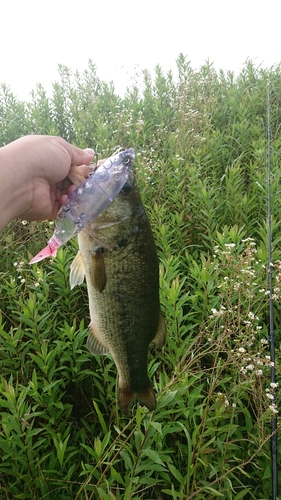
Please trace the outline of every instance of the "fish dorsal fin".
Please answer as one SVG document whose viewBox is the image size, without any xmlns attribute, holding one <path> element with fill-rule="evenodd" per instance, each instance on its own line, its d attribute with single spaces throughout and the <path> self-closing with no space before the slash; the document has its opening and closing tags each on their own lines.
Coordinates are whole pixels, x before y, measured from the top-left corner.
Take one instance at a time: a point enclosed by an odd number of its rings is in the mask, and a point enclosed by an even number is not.
<svg viewBox="0 0 281 500">
<path fill-rule="evenodd" d="M 157 328 L 156 334 L 153 340 L 157 349 L 158 349 L 162 348 L 165 343 L 166 339 L 166 327 L 164 319 L 161 311 L 159 311 L 158 327 Z"/>
<path fill-rule="evenodd" d="M 82 255 L 80 251 L 79 250 L 73 261 L 70 268 L 70 286 L 72 290 L 76 285 L 80 285 L 83 283 L 85 275 L 85 269 Z"/>
<path fill-rule="evenodd" d="M 109 353 L 109 351 L 100 341 L 98 337 L 95 332 L 93 325 L 90 325 L 89 330 L 89 334 L 87 340 L 87 347 L 92 354 L 97 355 L 104 355 Z"/>
<path fill-rule="evenodd" d="M 106 285 L 106 273 L 104 261 L 103 256 L 103 248 L 99 248 L 92 254 L 91 258 L 92 262 L 92 268 L 90 272 L 90 276 L 91 282 L 95 289 L 101 293 L 104 289 Z"/>
</svg>

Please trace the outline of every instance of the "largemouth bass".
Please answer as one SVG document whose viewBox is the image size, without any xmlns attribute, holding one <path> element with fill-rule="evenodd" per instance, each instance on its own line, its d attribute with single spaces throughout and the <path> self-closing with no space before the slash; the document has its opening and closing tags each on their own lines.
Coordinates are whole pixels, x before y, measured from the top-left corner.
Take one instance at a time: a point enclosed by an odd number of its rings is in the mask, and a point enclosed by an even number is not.
<svg viewBox="0 0 281 500">
<path fill-rule="evenodd" d="M 89 350 L 96 355 L 111 354 L 116 365 L 119 377 L 118 386 L 118 400 L 121 412 L 127 414 L 132 405 L 138 402 L 144 405 L 150 410 L 155 410 L 156 400 L 147 372 L 147 364 L 149 344 L 153 341 L 158 349 L 165 344 L 166 329 L 159 302 L 159 277 L 157 253 L 151 228 L 141 201 L 140 195 L 132 172 L 130 172 L 127 181 L 116 198 L 101 215 L 78 234 L 79 250 L 71 266 L 70 277 L 71 288 L 82 283 L 86 276 L 91 321 L 87 343 Z"/>
<path fill-rule="evenodd" d="M 102 213 L 118 194 L 126 181 L 135 157 L 134 149 L 130 149 L 113 155 L 107 159 L 85 180 L 68 196 L 66 204 L 62 206 L 58 213 L 55 225 L 54 233 L 45 248 L 40 251 L 30 262 L 32 264 L 50 256 L 55 257 L 58 248 L 81 231 L 88 223 L 92 221 Z"/>
</svg>

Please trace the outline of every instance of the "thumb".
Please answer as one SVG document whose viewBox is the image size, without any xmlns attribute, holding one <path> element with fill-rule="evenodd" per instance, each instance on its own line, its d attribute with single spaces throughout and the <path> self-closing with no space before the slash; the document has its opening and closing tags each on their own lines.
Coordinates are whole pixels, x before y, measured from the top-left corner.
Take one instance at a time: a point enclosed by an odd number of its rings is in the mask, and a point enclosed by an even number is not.
<svg viewBox="0 0 281 500">
<path fill-rule="evenodd" d="M 83 150 L 75 146 L 71 146 L 71 148 L 69 151 L 71 158 L 71 165 L 77 165 L 77 166 L 90 163 L 93 159 L 95 153 L 93 149 L 91 148 L 87 148 Z"/>
</svg>

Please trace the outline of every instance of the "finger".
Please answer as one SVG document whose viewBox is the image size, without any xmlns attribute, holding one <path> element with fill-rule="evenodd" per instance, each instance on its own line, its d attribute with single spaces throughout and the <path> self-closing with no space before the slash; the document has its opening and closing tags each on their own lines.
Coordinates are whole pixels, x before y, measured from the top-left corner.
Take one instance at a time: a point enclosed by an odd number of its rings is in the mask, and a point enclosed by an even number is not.
<svg viewBox="0 0 281 500">
<path fill-rule="evenodd" d="M 60 207 L 66 204 L 68 196 L 67 194 L 64 194 L 60 196 L 59 203 L 59 207 Z"/>
<path fill-rule="evenodd" d="M 69 179 L 71 180 L 72 184 L 79 185 L 87 179 L 90 173 L 93 169 L 93 164 L 91 165 L 72 166 L 68 174 Z"/>
<path fill-rule="evenodd" d="M 74 190 L 77 186 L 73 184 L 71 184 L 68 188 L 66 192 L 67 196 L 69 196 Z"/>
<path fill-rule="evenodd" d="M 59 202 L 60 208 L 63 204 L 64 206 L 67 202 L 68 197 L 73 191 L 76 187 L 76 186 L 72 184 L 70 185 L 69 185 L 65 192 L 61 193 L 60 192 Z"/>
<path fill-rule="evenodd" d="M 90 163 L 93 159 L 95 153 L 93 149 L 89 148 L 83 150 L 75 146 L 69 145 L 70 147 L 70 151 L 69 151 L 71 158 L 71 164 L 74 165 L 79 165 L 86 164 Z"/>
</svg>

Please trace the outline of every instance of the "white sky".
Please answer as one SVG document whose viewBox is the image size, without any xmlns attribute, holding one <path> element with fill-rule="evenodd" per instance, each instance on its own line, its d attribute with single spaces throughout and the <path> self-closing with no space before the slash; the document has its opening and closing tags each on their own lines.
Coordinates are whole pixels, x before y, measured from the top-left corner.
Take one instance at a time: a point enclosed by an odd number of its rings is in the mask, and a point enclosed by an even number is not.
<svg viewBox="0 0 281 500">
<path fill-rule="evenodd" d="M 281 0 L 208 0 L 142 0 L 137 2 L 133 0 L 2 0 L 0 10 L 0 83 L 6 83 L 20 99 L 28 99 L 29 94 L 39 81 L 47 90 L 51 89 L 51 83 L 59 78 L 57 68 L 59 63 L 70 67 L 73 71 L 86 69 L 89 57 L 98 66 L 97 76 L 107 81 L 113 80 L 119 93 L 126 89 L 129 79 L 135 68 L 152 70 L 159 63 L 165 71 L 175 68 L 175 61 L 180 52 L 185 53 L 193 68 L 197 68 L 208 59 L 218 68 L 238 71 L 249 57 L 254 63 L 268 67 L 281 61 L 280 21 L 281 7 Z"/>
</svg>

